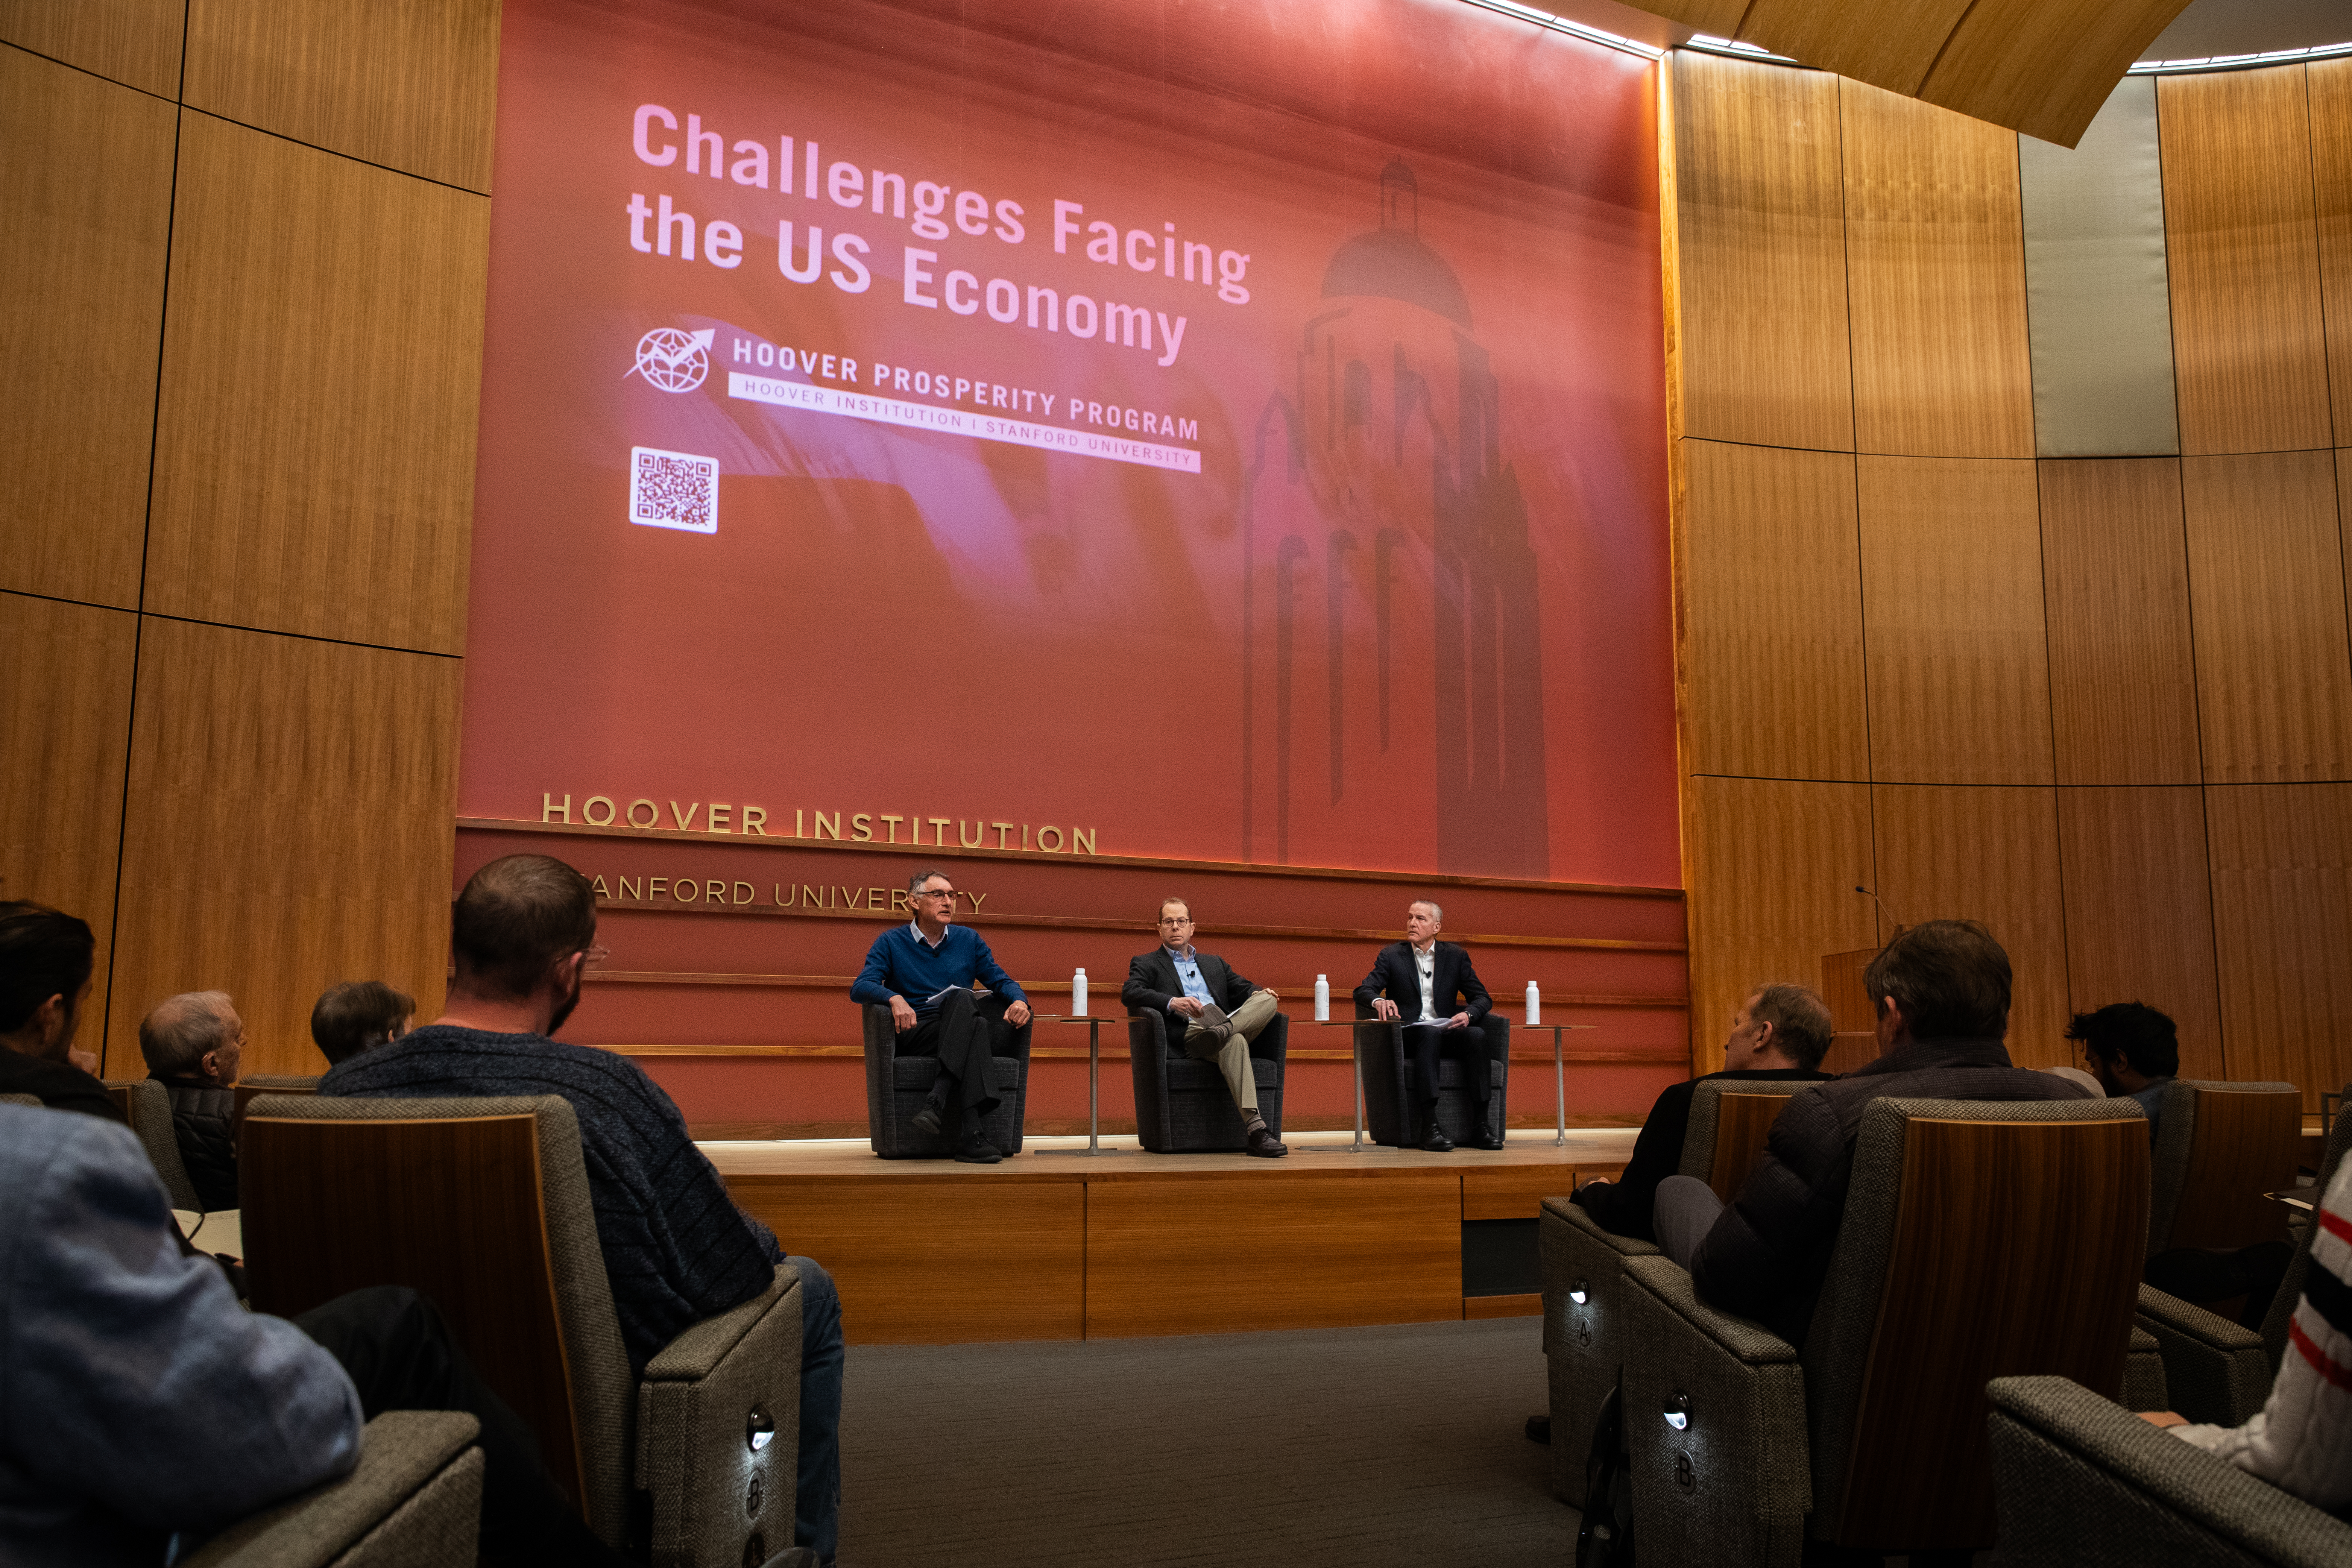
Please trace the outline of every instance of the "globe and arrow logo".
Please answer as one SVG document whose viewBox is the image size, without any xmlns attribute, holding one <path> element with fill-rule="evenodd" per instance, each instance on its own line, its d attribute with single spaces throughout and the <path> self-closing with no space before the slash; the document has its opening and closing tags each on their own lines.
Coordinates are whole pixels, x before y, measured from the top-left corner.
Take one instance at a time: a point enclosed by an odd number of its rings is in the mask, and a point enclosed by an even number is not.
<svg viewBox="0 0 2352 1568">
<path fill-rule="evenodd" d="M 659 328 L 646 332 L 636 345 L 635 364 L 627 374 L 638 374 L 656 389 L 672 394 L 688 393 L 700 386 L 709 374 L 710 351 L 715 340 L 715 328 L 688 332 L 674 328 Z"/>
</svg>

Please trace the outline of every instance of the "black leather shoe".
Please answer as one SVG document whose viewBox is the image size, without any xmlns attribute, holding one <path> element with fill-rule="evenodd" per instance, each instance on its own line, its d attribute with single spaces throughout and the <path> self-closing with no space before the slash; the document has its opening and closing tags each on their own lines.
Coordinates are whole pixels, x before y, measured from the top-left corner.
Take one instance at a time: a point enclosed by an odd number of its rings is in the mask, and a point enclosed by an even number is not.
<svg viewBox="0 0 2352 1568">
<path fill-rule="evenodd" d="M 1500 1135 L 1492 1133 L 1482 1128 L 1465 1141 L 1470 1147 L 1488 1151 L 1501 1151 L 1505 1146 L 1504 1140 Z"/>
<path fill-rule="evenodd" d="M 910 1119 L 910 1124 L 926 1134 L 936 1135 L 940 1131 L 942 1123 L 940 1109 L 926 1102 Z"/>
<path fill-rule="evenodd" d="M 953 1157 L 957 1162 L 975 1163 L 992 1163 L 1001 1162 L 1003 1156 L 997 1149 L 979 1134 L 974 1134 L 960 1142 Z"/>
<path fill-rule="evenodd" d="M 1271 1158 L 1284 1157 L 1288 1152 L 1286 1146 L 1275 1138 L 1267 1125 L 1262 1122 L 1248 1131 L 1244 1152 L 1250 1155 Z"/>
<path fill-rule="evenodd" d="M 1418 1145 L 1421 1150 L 1434 1152 L 1452 1152 L 1456 1146 L 1433 1121 L 1425 1131 Z"/>
</svg>

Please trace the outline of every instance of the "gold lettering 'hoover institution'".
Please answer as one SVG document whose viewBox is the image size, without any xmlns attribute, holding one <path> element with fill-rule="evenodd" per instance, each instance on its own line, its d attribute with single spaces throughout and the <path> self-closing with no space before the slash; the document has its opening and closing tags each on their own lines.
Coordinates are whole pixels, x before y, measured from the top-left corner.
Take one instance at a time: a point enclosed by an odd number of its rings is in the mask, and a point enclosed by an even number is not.
<svg viewBox="0 0 2352 1568">
<path fill-rule="evenodd" d="M 752 804 L 667 801 L 668 820 L 656 802 L 638 797 L 622 808 L 614 798 L 600 795 L 586 797 L 575 820 L 572 795 L 542 792 L 542 824 L 573 824 L 724 835 L 969 849 L 988 848 L 1098 855 L 1097 828 L 928 816 L 919 815 L 793 809 L 792 832 L 784 833 L 780 816 L 772 833 L 768 809 Z"/>
</svg>

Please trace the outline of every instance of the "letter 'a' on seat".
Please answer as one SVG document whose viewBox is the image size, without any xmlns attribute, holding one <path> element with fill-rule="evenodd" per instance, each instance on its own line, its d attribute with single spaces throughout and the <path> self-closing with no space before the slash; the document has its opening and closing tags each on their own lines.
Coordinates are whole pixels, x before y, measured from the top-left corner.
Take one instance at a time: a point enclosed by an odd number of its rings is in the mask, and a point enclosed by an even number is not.
<svg viewBox="0 0 2352 1568">
<path fill-rule="evenodd" d="M 898 1033 L 888 1006 L 861 1004 L 871 1147 L 882 1158 L 948 1158 L 953 1155 L 961 1127 L 956 1115 L 942 1116 L 940 1131 L 930 1134 L 913 1125 L 912 1119 L 920 1110 L 940 1070 L 936 1057 L 899 1055 Z M 1008 1053 L 992 1057 L 989 1065 L 991 1092 L 998 1099 L 998 1105 L 982 1120 L 982 1136 L 1003 1154 L 1017 1154 L 1023 1146 L 1032 1025 L 1024 1023 L 997 1043 Z M 979 1000 L 977 1012 L 992 1024 L 1001 1021 L 1008 1003 L 1003 997 L 992 995 Z"/>
<path fill-rule="evenodd" d="M 2168 1568 L 2236 1568 L 2257 1563 L 2284 1568 L 2336 1568 L 2352 1560 L 2352 1526 L 2173 1436 L 2064 1378 L 2004 1377 L 1990 1384 L 1990 1436 L 1999 1514 L 2000 1556 L 2004 1568 L 2071 1568 L 2155 1564 Z"/>
<path fill-rule="evenodd" d="M 482 1377 L 535 1432 L 546 1468 L 600 1536 L 623 1552 L 677 1568 L 730 1568 L 784 1551 L 793 1542 L 803 1300 L 797 1274 L 783 1264 L 761 1296 L 687 1329 L 633 1381 L 604 1267 L 574 1112 L 562 1097 L 383 1100 L 267 1095 L 248 1108 L 239 1158 L 247 1276 L 256 1310 L 292 1316 L 364 1286 L 408 1285 L 434 1300 Z"/>
<path fill-rule="evenodd" d="M 2304 1289 L 2315 1228 L 2306 1222 L 2296 1228 L 2294 1254 L 2263 1322 L 2262 1333 L 2266 1359 L 2273 1373 L 2283 1362 L 2288 1341 L 2288 1325 Z M 2326 1191 L 2342 1160 L 2352 1151 L 2352 1084 L 2345 1086 L 2346 1101 L 2335 1115 L 2320 1161 L 2312 1197 Z"/>
<path fill-rule="evenodd" d="M 1420 1141 L 1414 1101 L 1409 1104 L 1414 1071 L 1404 1047 L 1402 1021 L 1379 1022 L 1370 1006 L 1360 1000 L 1355 1004 L 1358 1026 L 1351 1031 L 1361 1067 L 1366 1125 L 1374 1143 L 1404 1147 Z M 1440 1057 L 1437 1110 L 1438 1127 L 1456 1144 L 1472 1140 L 1482 1127 L 1500 1133 L 1506 1127 L 1510 1026 L 1507 1017 L 1491 1011 L 1466 1027 L 1466 1032 L 1482 1037 L 1489 1063 L 1489 1095 L 1485 1107 L 1471 1102 L 1464 1064 L 1451 1055 Z"/>
<path fill-rule="evenodd" d="M 1243 1150 L 1247 1142 L 1241 1115 L 1217 1061 L 1189 1057 L 1179 1041 L 1170 1040 L 1165 1014 L 1149 1008 L 1130 1011 L 1128 1019 L 1129 1055 L 1139 1139 L 1143 1148 L 1152 1152 L 1232 1152 Z M 1287 1016 L 1277 1012 L 1249 1047 L 1259 1113 L 1276 1140 L 1281 1136 L 1283 1088 L 1286 1064 Z"/>
<path fill-rule="evenodd" d="M 1544 1299 L 1544 1339 L 1549 1394 L 1553 1490 L 1562 1500 L 1580 1508 L 1589 1444 L 1601 1403 L 1616 1384 L 1623 1351 L 1620 1300 L 1622 1260 L 1659 1255 L 1651 1243 L 1608 1233 L 1565 1196 L 1545 1198 L 1538 1226 Z M 1755 1079 L 1695 1084 L 1679 1171 L 1710 1182 L 1727 1201 L 1759 1156 L 1772 1120 L 1797 1089 L 1813 1080 L 1790 1080 L 1785 1089 Z"/>
<path fill-rule="evenodd" d="M 1884 1099 L 1865 1107 L 1832 1261 L 1801 1353 L 1764 1329 L 1699 1302 L 1688 1275 L 1663 1257 L 1626 1262 L 1624 1390 L 1637 1540 L 1667 1561 L 1795 1565 L 1809 1536 L 1835 1547 L 1891 1554 L 1984 1549 L 1996 1534 L 1984 1387 L 1992 1377 L 2052 1373 L 2116 1394 L 2125 1384 L 2147 1209 L 2148 1139 L 2144 1116 L 2131 1100 L 1985 1102 Z"/>
<path fill-rule="evenodd" d="M 471 1568 L 477 1560 L 485 1456 L 476 1445 L 478 1425 L 468 1414 L 441 1411 L 390 1411 L 374 1418 L 362 1431 L 359 1463 L 350 1474 L 228 1526 L 180 1563 L 186 1568 L 331 1568 L 361 1563 L 401 1564 L 403 1568 Z"/>
</svg>

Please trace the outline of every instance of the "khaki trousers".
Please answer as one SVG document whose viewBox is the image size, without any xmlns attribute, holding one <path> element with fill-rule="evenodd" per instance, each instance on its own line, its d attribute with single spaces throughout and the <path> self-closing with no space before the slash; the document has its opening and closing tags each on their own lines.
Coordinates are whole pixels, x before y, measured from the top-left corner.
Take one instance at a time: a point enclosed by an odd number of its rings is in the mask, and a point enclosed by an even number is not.
<svg viewBox="0 0 2352 1568">
<path fill-rule="evenodd" d="M 1211 1029 L 1199 1018 L 1190 1022 L 1181 1043 L 1187 1056 L 1196 1059 L 1215 1059 L 1245 1122 L 1257 1117 L 1257 1101 L 1248 1045 L 1264 1030 L 1278 1010 L 1278 999 L 1273 991 L 1261 988 L 1254 993 L 1242 1006 L 1227 1016 L 1234 1028 L 1230 1038 L 1220 1046 Z"/>
</svg>

